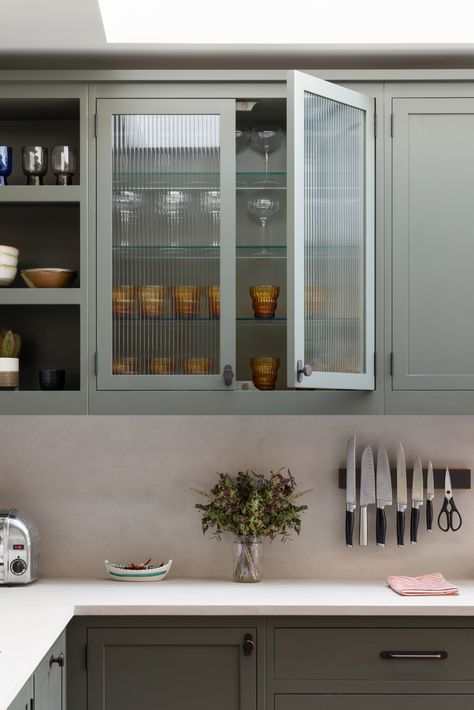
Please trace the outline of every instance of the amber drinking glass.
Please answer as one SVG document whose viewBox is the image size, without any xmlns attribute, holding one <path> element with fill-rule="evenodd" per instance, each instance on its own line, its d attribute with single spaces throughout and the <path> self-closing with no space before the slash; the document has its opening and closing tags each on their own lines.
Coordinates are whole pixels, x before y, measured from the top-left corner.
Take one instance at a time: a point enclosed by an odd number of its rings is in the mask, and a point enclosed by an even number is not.
<svg viewBox="0 0 474 710">
<path fill-rule="evenodd" d="M 250 363 L 252 371 L 252 377 L 254 385 L 260 390 L 274 390 L 280 365 L 280 359 L 273 357 L 259 357 L 257 358 L 251 358 Z"/>
<path fill-rule="evenodd" d="M 113 374 L 118 375 L 122 375 L 131 374 L 135 375 L 138 371 L 138 358 L 134 357 L 124 357 L 120 358 L 113 358 Z"/>
<path fill-rule="evenodd" d="M 167 374 L 175 374 L 176 366 L 176 361 L 174 358 L 164 357 L 155 357 L 149 359 L 149 370 L 150 374 L 166 375 Z"/>
<path fill-rule="evenodd" d="M 216 319 L 220 318 L 220 286 L 210 286 L 206 288 L 208 300 L 208 306 L 209 318 Z"/>
<path fill-rule="evenodd" d="M 186 373 L 192 375 L 200 375 L 211 374 L 213 369 L 213 359 L 208 357 L 193 357 L 191 358 L 185 358 L 184 363 L 184 368 Z"/>
<path fill-rule="evenodd" d="M 160 285 L 148 285 L 138 288 L 138 298 L 142 317 L 149 318 L 158 318 L 163 316 L 166 312 L 166 302 L 168 290 L 167 287 Z"/>
<path fill-rule="evenodd" d="M 173 288 L 175 315 L 180 318 L 194 318 L 198 316 L 200 303 L 201 288 L 194 286 L 179 286 Z"/>
<path fill-rule="evenodd" d="M 277 300 L 280 293 L 280 289 L 278 286 L 270 285 L 249 286 L 249 291 L 252 301 L 252 305 L 254 312 L 256 318 L 265 318 L 267 319 L 274 318 L 277 305 Z"/>
<path fill-rule="evenodd" d="M 112 310 L 114 318 L 121 318 L 130 317 L 133 313 L 135 293 L 136 293 L 136 287 L 128 285 L 119 285 L 112 288 Z"/>
</svg>

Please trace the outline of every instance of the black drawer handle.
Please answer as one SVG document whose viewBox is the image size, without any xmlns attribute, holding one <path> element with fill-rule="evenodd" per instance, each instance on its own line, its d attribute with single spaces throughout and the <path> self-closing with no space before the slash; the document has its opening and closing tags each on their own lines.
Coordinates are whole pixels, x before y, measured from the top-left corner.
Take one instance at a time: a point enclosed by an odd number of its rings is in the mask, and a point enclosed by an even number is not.
<svg viewBox="0 0 474 710">
<path fill-rule="evenodd" d="M 383 651 L 379 654 L 382 659 L 395 660 L 445 660 L 448 656 L 447 651 Z"/>
<path fill-rule="evenodd" d="M 64 653 L 60 653 L 57 657 L 51 656 L 49 660 L 49 664 L 50 668 L 51 668 L 53 664 L 58 664 L 59 668 L 63 668 L 65 663 Z"/>
</svg>

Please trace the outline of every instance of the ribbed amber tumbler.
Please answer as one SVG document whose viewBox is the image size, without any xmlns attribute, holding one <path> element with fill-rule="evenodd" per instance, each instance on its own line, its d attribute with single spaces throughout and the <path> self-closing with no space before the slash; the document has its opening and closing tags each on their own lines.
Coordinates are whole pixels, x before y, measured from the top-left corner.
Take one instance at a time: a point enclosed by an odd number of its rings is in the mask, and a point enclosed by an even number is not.
<svg viewBox="0 0 474 710">
<path fill-rule="evenodd" d="M 166 314 L 166 302 L 168 291 L 167 287 L 160 285 L 146 285 L 138 288 L 138 298 L 142 317 L 151 318 L 159 318 Z"/>
<path fill-rule="evenodd" d="M 194 318 L 198 316 L 200 303 L 201 288 L 196 286 L 178 286 L 173 289 L 174 306 L 176 316 L 180 318 Z"/>
<path fill-rule="evenodd" d="M 252 378 L 255 385 L 259 390 L 274 390 L 280 365 L 280 359 L 273 357 L 259 357 L 250 359 L 250 364 L 252 371 Z"/>
<path fill-rule="evenodd" d="M 256 318 L 274 318 L 277 305 L 277 300 L 280 293 L 280 289 L 278 286 L 270 285 L 249 286 L 249 291 L 252 301 L 252 305 L 254 312 Z"/>
</svg>

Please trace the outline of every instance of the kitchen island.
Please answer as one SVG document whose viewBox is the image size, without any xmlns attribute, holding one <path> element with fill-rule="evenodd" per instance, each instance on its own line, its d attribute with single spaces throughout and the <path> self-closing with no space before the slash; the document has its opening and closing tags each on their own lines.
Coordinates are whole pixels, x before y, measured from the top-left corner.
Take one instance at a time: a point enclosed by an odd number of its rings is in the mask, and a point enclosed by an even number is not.
<svg viewBox="0 0 474 710">
<path fill-rule="evenodd" d="M 67 625 L 75 617 L 207 617 L 234 618 L 233 626 L 246 626 L 249 617 L 255 617 L 255 627 L 260 617 L 308 617 L 308 624 L 312 625 L 310 617 L 398 617 L 397 624 L 401 617 L 450 617 L 448 625 L 459 627 L 462 619 L 470 625 L 466 617 L 474 617 L 474 580 L 451 580 L 460 586 L 460 596 L 401 597 L 387 587 L 385 581 L 323 580 L 265 580 L 258 584 L 245 585 L 223 580 L 195 579 L 170 579 L 158 583 L 117 583 L 111 580 L 44 579 L 25 587 L 6 587 L 1 590 L 0 613 L 1 632 L 0 641 L 0 710 L 6 709 Z M 427 628 L 431 620 L 427 618 L 419 625 Z M 235 617 L 242 617 L 242 624 L 236 623 Z M 341 625 L 339 620 L 334 619 L 336 626 Z"/>
</svg>

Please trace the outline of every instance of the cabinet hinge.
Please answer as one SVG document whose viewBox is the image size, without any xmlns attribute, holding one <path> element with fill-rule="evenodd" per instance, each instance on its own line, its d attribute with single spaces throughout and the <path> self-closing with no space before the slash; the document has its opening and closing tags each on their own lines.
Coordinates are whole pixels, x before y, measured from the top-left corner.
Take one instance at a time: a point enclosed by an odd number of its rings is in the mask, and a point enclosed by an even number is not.
<svg viewBox="0 0 474 710">
<path fill-rule="evenodd" d="M 98 133 L 98 115 L 96 112 L 94 115 L 94 134 L 97 139 Z"/>
<path fill-rule="evenodd" d="M 377 373 L 377 354 L 378 353 L 374 352 L 374 359 L 373 363 L 374 377 L 376 377 Z"/>
<path fill-rule="evenodd" d="M 391 352 L 390 355 L 390 375 L 393 376 L 394 372 L 394 359 L 393 352 Z"/>
<path fill-rule="evenodd" d="M 98 376 L 98 352 L 95 352 L 95 375 Z"/>
<path fill-rule="evenodd" d="M 394 133 L 394 115 L 395 114 L 391 113 L 390 120 L 390 134 L 393 139 Z"/>
<path fill-rule="evenodd" d="M 88 670 L 88 647 L 86 644 L 85 649 L 85 669 Z"/>
<path fill-rule="evenodd" d="M 378 114 L 374 113 L 374 136 L 376 139 L 377 135 L 377 115 Z"/>
</svg>

